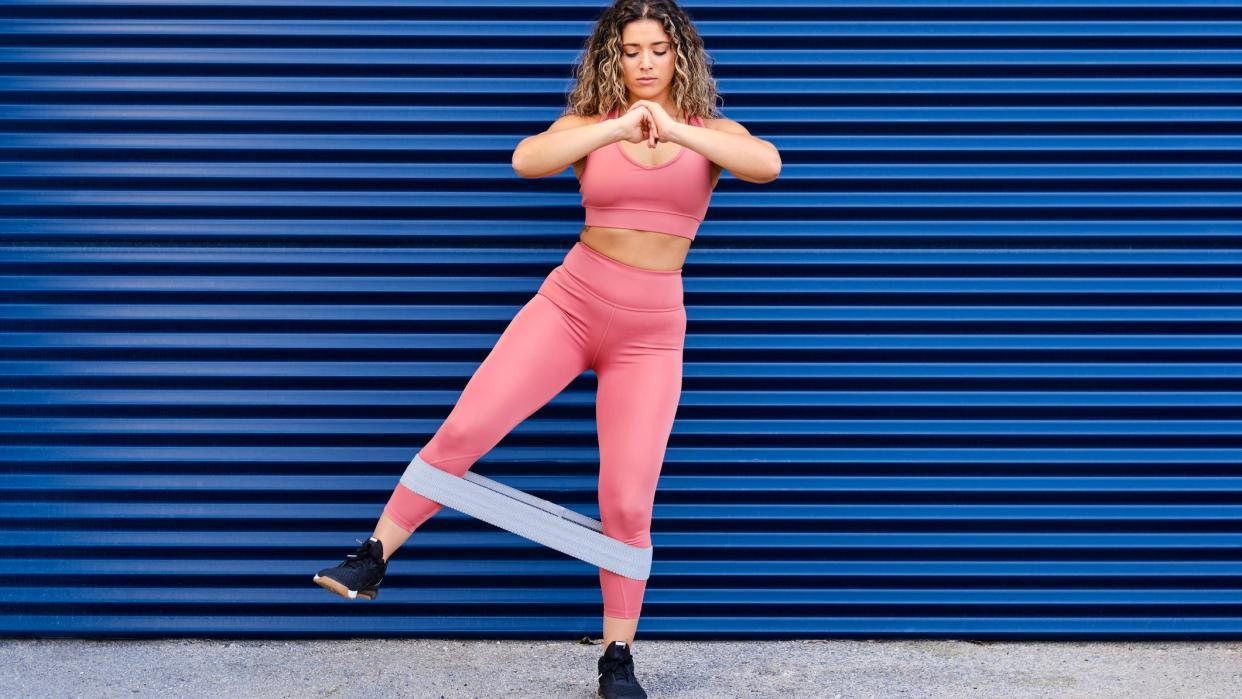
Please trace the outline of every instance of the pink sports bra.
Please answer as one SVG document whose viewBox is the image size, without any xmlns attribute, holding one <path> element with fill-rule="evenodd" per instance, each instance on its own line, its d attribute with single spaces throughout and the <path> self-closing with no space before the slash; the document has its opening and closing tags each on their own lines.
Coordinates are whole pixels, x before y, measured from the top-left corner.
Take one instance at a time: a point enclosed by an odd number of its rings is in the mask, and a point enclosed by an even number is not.
<svg viewBox="0 0 1242 699">
<path fill-rule="evenodd" d="M 711 198 L 711 161 L 699 153 L 683 145 L 668 163 L 652 167 L 635 162 L 622 148 L 619 141 L 597 149 L 588 154 L 580 182 L 586 225 L 664 232 L 693 240 L 700 224 L 704 218 Z M 600 120 L 609 119 L 617 112 L 615 108 Z M 703 126 L 702 120 L 694 116 L 697 125 Z"/>
</svg>

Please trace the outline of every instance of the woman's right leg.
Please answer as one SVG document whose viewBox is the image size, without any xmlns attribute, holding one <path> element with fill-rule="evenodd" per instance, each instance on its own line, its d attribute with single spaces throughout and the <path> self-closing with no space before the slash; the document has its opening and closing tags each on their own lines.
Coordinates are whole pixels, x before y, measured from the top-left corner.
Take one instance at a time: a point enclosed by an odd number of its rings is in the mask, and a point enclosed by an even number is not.
<svg viewBox="0 0 1242 699">
<path fill-rule="evenodd" d="M 561 301 L 572 310 L 568 313 L 548 296 L 539 292 L 520 309 L 464 388 L 453 409 L 431 439 L 417 452 L 425 462 L 460 477 L 517 425 L 557 395 L 589 366 L 600 334 L 591 315 L 597 312 L 588 305 Z M 373 535 L 383 542 L 385 560 L 419 526 L 444 506 L 397 483 Z"/>
</svg>

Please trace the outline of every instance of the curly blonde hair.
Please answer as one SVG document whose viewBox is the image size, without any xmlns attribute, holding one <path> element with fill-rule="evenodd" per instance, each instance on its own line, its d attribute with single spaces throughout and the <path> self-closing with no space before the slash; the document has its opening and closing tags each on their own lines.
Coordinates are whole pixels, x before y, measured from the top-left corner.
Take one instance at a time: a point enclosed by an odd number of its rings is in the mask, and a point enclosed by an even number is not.
<svg viewBox="0 0 1242 699">
<path fill-rule="evenodd" d="M 724 116 L 716 110 L 718 92 L 710 68 L 714 61 L 705 50 L 704 43 L 687 13 L 672 0 L 618 0 L 601 14 L 584 46 L 580 59 L 575 64 L 575 83 L 567 95 L 568 105 L 561 115 L 598 116 L 617 108 L 622 109 L 627 105 L 622 65 L 622 29 L 630 22 L 642 19 L 652 19 L 660 22 L 670 38 L 672 49 L 675 53 L 674 72 L 670 85 L 671 100 L 689 121 L 691 117 L 718 118 Z"/>
</svg>

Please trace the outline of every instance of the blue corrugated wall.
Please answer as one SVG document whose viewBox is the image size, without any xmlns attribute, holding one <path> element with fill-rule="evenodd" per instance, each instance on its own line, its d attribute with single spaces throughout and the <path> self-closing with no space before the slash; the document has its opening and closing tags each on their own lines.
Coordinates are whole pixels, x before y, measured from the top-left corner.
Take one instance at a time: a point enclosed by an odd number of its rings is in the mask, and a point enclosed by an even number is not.
<svg viewBox="0 0 1242 699">
<path fill-rule="evenodd" d="M 686 2 L 714 59 L 724 113 L 782 150 L 782 177 L 762 187 L 724 175 L 685 267 L 688 328 L 683 396 L 657 495 L 653 533 L 656 555 L 639 632 L 643 637 L 1239 637 L 1242 633 L 1241 333 L 1242 3 L 1209 0 Z M 531 181 L 514 175 L 511 150 L 558 116 L 578 50 L 604 2 L 106 1 L 1 3 L 3 76 L 0 350 L 0 631 L 7 635 L 425 635 L 494 637 L 599 635 L 597 568 L 446 509 L 394 556 L 380 600 L 352 604 L 309 582 L 366 536 L 408 460 L 434 431 L 511 317 L 576 238 L 583 218 L 573 172 Z M 597 517 L 593 374 L 589 372 L 511 433 L 475 467 L 482 473 Z"/>
</svg>

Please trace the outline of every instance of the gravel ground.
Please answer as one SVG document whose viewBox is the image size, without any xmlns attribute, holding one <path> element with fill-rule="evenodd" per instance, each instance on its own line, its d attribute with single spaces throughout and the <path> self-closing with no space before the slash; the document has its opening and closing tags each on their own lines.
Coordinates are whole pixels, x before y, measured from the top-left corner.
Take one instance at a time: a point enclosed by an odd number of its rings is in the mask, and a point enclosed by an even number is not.
<svg viewBox="0 0 1242 699">
<path fill-rule="evenodd" d="M 1242 641 L 1166 642 L 1025 642 L 930 640 L 648 641 L 638 637 L 633 649 L 638 677 L 651 698 L 813 697 L 817 699 L 965 698 L 1132 699 L 1236 699 L 1242 696 Z M 596 659 L 603 648 L 598 639 L 574 641 L 501 641 L 410 639 L 283 640 L 209 640 L 186 638 L 148 640 L 32 639 L 0 639 L 0 697 L 404 697 L 458 699 L 482 697 L 544 697 L 590 699 L 596 695 Z"/>
</svg>

